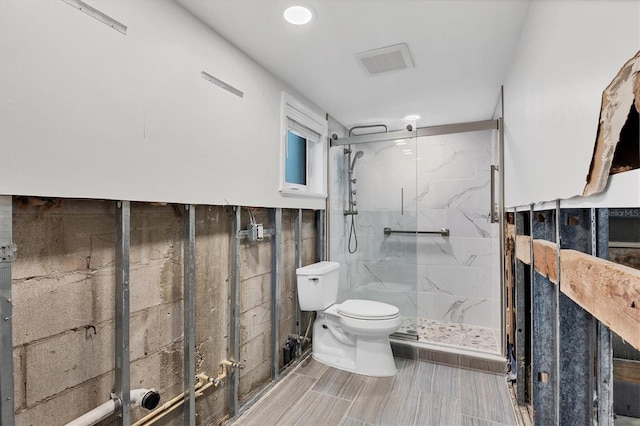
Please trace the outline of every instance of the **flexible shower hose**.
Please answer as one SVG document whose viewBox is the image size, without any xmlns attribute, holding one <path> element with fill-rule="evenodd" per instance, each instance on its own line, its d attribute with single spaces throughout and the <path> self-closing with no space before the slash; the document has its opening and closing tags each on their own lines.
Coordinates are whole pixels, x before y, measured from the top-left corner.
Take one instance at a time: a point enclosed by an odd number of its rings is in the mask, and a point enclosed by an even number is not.
<svg viewBox="0 0 640 426">
<path fill-rule="evenodd" d="M 353 254 L 357 251 L 358 245 L 357 236 L 355 226 L 355 221 L 354 216 L 356 215 L 351 215 L 351 222 L 349 235 L 348 244 L 348 249 L 349 253 Z M 354 246 L 352 251 L 352 249 L 352 238 L 353 236 Z"/>
</svg>

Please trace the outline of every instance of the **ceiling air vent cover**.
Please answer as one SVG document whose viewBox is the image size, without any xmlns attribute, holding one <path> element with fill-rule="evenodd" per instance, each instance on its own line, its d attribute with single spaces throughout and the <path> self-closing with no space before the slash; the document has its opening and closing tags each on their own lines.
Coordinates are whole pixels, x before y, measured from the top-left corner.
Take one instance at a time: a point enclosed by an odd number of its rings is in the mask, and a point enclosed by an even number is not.
<svg viewBox="0 0 640 426">
<path fill-rule="evenodd" d="M 410 68 L 414 66 L 407 44 L 404 43 L 358 53 L 356 55 L 356 57 L 369 75 L 378 75 L 407 68 Z"/>
</svg>

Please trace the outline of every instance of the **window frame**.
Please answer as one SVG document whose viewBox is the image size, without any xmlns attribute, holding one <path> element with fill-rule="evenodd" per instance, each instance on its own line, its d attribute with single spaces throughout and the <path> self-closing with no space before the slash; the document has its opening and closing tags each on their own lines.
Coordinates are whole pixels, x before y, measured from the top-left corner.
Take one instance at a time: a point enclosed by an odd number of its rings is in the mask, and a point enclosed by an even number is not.
<svg viewBox="0 0 640 426">
<path fill-rule="evenodd" d="M 281 117 L 280 190 L 281 195 L 288 196 L 327 198 L 327 191 L 326 173 L 327 167 L 327 121 L 304 104 L 285 92 L 282 92 Z M 288 131 L 306 140 L 306 163 L 305 168 L 306 186 L 286 181 L 286 163 L 288 151 Z M 292 120 L 294 127 L 290 122 Z"/>
</svg>

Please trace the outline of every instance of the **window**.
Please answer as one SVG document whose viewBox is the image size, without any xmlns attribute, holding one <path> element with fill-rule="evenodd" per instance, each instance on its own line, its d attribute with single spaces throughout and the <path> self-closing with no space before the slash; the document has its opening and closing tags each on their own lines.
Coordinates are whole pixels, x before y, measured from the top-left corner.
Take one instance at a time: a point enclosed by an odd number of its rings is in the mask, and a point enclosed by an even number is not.
<svg viewBox="0 0 640 426">
<path fill-rule="evenodd" d="M 285 164 L 285 182 L 289 184 L 294 184 L 306 186 L 307 180 L 306 172 L 307 168 L 307 139 L 295 133 L 291 130 L 287 130 L 287 150 Z"/>
<path fill-rule="evenodd" d="M 280 193 L 287 196 L 292 195 L 318 197 L 326 198 L 326 120 L 289 95 L 283 92 L 282 97 L 282 164 Z"/>
</svg>

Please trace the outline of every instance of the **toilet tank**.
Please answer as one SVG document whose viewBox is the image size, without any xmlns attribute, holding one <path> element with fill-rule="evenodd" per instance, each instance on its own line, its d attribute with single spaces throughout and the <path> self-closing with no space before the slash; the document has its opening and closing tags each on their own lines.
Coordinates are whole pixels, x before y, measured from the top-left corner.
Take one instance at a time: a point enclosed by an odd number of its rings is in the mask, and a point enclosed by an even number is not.
<svg viewBox="0 0 640 426">
<path fill-rule="evenodd" d="M 336 262 L 323 261 L 296 269 L 298 297 L 301 311 L 321 311 L 327 308 L 336 302 L 338 293 L 339 271 L 340 264 Z"/>
</svg>

